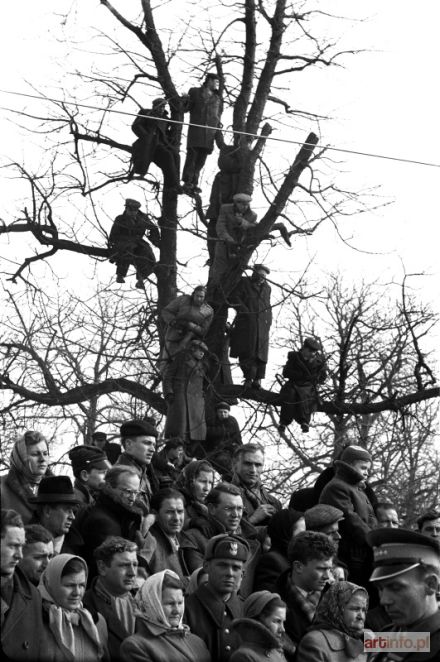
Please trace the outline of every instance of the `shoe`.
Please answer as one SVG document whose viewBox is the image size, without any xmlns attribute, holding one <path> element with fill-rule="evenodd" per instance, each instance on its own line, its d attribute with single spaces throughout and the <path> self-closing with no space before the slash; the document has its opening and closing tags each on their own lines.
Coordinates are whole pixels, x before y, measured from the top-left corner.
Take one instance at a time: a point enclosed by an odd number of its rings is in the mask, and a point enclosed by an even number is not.
<svg viewBox="0 0 440 662">
<path fill-rule="evenodd" d="M 301 425 L 301 429 L 303 433 L 308 433 L 309 431 L 309 425 L 305 423 L 302 423 Z"/>
<path fill-rule="evenodd" d="M 247 379 L 243 382 L 243 389 L 246 390 L 250 389 L 252 386 L 252 381 Z"/>
<path fill-rule="evenodd" d="M 261 380 L 254 380 L 252 383 L 252 387 L 256 389 L 261 389 Z"/>
<path fill-rule="evenodd" d="M 286 426 L 282 424 L 279 424 L 277 427 L 279 434 L 284 434 L 286 430 Z"/>
<path fill-rule="evenodd" d="M 125 281 L 124 277 L 120 276 L 117 276 L 116 281 L 118 283 L 125 283 Z"/>
<path fill-rule="evenodd" d="M 144 284 L 142 280 L 140 279 L 139 278 L 136 282 L 135 287 L 139 289 L 144 289 Z"/>
<path fill-rule="evenodd" d="M 201 188 L 197 186 L 193 186 L 193 191 L 195 194 L 199 194 L 203 191 L 202 190 Z"/>
</svg>

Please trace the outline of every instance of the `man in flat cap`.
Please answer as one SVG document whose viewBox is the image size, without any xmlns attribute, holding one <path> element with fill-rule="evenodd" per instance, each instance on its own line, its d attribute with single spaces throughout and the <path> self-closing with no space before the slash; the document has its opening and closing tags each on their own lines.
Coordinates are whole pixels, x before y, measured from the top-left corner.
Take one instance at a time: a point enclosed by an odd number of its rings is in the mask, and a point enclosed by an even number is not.
<svg viewBox="0 0 440 662">
<path fill-rule="evenodd" d="M 249 548 L 247 542 L 239 536 L 230 534 L 221 534 L 210 539 L 206 549 L 203 569 L 208 575 L 207 583 L 198 587 L 196 591 L 186 599 L 185 612 L 185 619 L 192 632 L 203 639 L 211 653 L 212 662 L 227 662 L 233 652 L 239 645 L 239 640 L 236 632 L 231 629 L 232 621 L 242 616 L 243 603 L 237 594 L 244 567 L 248 557 Z"/>
<path fill-rule="evenodd" d="M 137 470 L 140 477 L 140 486 L 139 493 L 136 500 L 136 506 L 141 509 L 143 516 L 149 515 L 150 510 L 150 502 L 153 490 L 159 486 L 154 484 L 154 474 L 151 467 L 151 463 L 153 455 L 156 450 L 156 445 L 158 434 L 156 427 L 149 422 L 144 420 L 132 420 L 122 424 L 120 428 L 121 444 L 124 449 L 114 466 L 120 465 L 133 467 Z"/>
<path fill-rule="evenodd" d="M 150 244 L 143 238 L 146 232 L 149 239 L 157 248 L 160 244 L 160 236 L 158 228 L 152 221 L 149 215 L 140 211 L 141 203 L 132 199 L 126 199 L 124 213 L 116 217 L 111 229 L 108 242 L 110 261 L 116 263 L 116 283 L 124 283 L 130 263 L 136 268 L 136 288 L 144 288 L 144 282 L 154 270 L 157 262 Z"/>
<path fill-rule="evenodd" d="M 279 433 L 284 433 L 287 426 L 294 420 L 300 425 L 303 432 L 308 432 L 311 417 L 317 406 L 318 400 L 318 385 L 323 383 L 327 376 L 326 362 L 321 352 L 321 344 L 314 338 L 310 337 L 305 339 L 302 348 L 298 351 L 289 351 L 287 362 L 283 369 L 283 376 L 289 380 L 283 386 L 278 397 L 281 403 L 280 422 L 278 429 Z"/>
<path fill-rule="evenodd" d="M 239 364 L 243 374 L 245 388 L 260 388 L 261 382 L 265 375 L 268 358 L 270 329 L 272 322 L 271 297 L 271 289 L 267 282 L 267 276 L 270 272 L 269 268 L 262 264 L 254 264 L 252 276 L 243 276 L 234 290 L 230 298 L 231 306 L 237 311 L 230 334 L 230 356 L 239 359 Z"/>
<path fill-rule="evenodd" d="M 122 451 L 120 444 L 113 442 L 109 442 L 107 439 L 107 434 L 101 431 L 97 431 L 91 434 L 91 438 L 90 445 L 94 446 L 105 453 L 107 458 L 111 465 L 114 465 Z"/>
<path fill-rule="evenodd" d="M 211 268 L 210 279 L 213 284 L 219 284 L 224 273 L 226 273 L 233 264 L 238 264 L 243 244 L 248 240 L 251 235 L 252 231 L 256 226 L 257 216 L 250 208 L 251 196 L 245 193 L 236 193 L 233 197 L 233 203 L 228 203 L 221 206 L 216 226 L 217 239 L 214 260 Z"/>
<path fill-rule="evenodd" d="M 328 536 L 338 549 L 341 538 L 339 531 L 339 524 L 344 518 L 344 513 L 339 508 L 326 504 L 318 504 L 305 511 L 304 515 L 306 526 L 306 530 L 314 531 L 323 533 Z"/>
<path fill-rule="evenodd" d="M 436 597 L 440 584 L 440 545 L 437 541 L 422 534 L 402 529 L 387 529 L 383 528 L 370 532 L 367 537 L 369 544 L 373 547 L 374 559 L 374 569 L 370 580 L 378 589 L 381 604 L 393 623 L 392 632 L 409 632 L 430 634 L 430 652 L 390 651 L 369 654 L 368 662 L 387 662 L 392 660 L 419 661 L 440 661 L 440 612 Z"/>
<path fill-rule="evenodd" d="M 345 448 L 339 459 L 334 462 L 335 476 L 325 485 L 320 496 L 320 503 L 329 505 L 340 509 L 344 515 L 339 527 L 342 538 L 339 547 L 339 557 L 349 566 L 349 580 L 361 585 L 368 589 L 368 584 L 372 560 L 371 549 L 367 542 L 367 534 L 378 525 L 374 511 L 374 507 L 366 493 L 366 483 L 372 464 L 372 458 L 367 449 L 353 444 Z"/>
<path fill-rule="evenodd" d="M 96 493 L 101 485 L 103 484 L 106 472 L 111 466 L 104 451 L 93 446 L 81 445 L 70 450 L 68 455 L 71 462 L 73 474 L 75 478 L 74 485 L 74 491 L 81 504 L 89 504 L 94 502 Z"/>
<path fill-rule="evenodd" d="M 231 405 L 223 400 L 215 404 L 215 414 L 207 422 L 207 428 L 206 439 L 202 444 L 203 448 L 206 453 L 206 458 L 220 475 L 224 481 L 230 481 L 232 477 L 232 457 L 237 448 L 242 445 L 242 439 L 239 425 L 235 417 L 230 414 Z"/>
</svg>

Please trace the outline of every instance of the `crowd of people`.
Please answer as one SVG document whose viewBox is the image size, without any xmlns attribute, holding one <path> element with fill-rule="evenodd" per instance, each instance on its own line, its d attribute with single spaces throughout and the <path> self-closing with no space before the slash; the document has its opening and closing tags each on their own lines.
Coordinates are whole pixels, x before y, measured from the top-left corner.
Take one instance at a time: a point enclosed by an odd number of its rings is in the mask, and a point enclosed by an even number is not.
<svg viewBox="0 0 440 662">
<path fill-rule="evenodd" d="M 364 447 L 348 445 L 337 460 L 320 475 L 314 486 L 294 493 L 285 509 L 262 480 L 266 453 L 261 445 L 236 440 L 231 462 L 212 464 L 206 459 L 187 458 L 183 440 L 174 437 L 158 449 L 158 431 L 151 420 L 125 422 L 120 428 L 120 444 L 108 442 L 103 432 L 93 435 L 93 444 L 77 446 L 70 451 L 71 472 L 55 476 L 50 469 L 49 447 L 43 434 L 28 431 L 14 443 L 9 472 L 1 478 L 1 612 L 3 660 L 37 662 L 258 662 L 268 658 L 274 662 L 383 662 L 391 660 L 440 660 L 440 512 L 432 509 L 419 514 L 418 531 L 402 528 L 395 504 L 378 500 L 368 481 L 373 459 Z M 413 653 L 368 652 L 363 640 L 383 631 L 429 632 L 431 652 Z M 229 411 L 223 402 L 219 411 Z"/>
</svg>

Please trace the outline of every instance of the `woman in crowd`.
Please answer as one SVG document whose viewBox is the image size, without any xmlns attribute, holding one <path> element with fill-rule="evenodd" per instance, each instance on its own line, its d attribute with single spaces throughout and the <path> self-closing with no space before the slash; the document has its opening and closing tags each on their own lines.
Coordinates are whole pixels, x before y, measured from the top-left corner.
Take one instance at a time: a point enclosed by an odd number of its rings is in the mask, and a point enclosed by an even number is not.
<svg viewBox="0 0 440 662">
<path fill-rule="evenodd" d="M 340 581 L 332 584 L 322 598 L 317 609 L 313 622 L 308 631 L 299 644 L 296 661 L 301 662 L 366 662 L 367 655 L 363 649 L 364 626 L 368 604 L 368 592 L 362 587 L 346 581 Z"/>
<path fill-rule="evenodd" d="M 190 462 L 183 470 L 176 484 L 176 488 L 184 494 L 186 503 L 185 510 L 185 528 L 191 527 L 191 520 L 198 517 L 205 517 L 209 514 L 205 503 L 206 497 L 213 487 L 214 481 L 214 468 L 205 460 Z"/>
<path fill-rule="evenodd" d="M 10 468 L 8 474 L 1 478 L 1 494 L 2 508 L 14 510 L 21 515 L 24 525 L 29 523 L 34 513 L 35 508 L 28 500 L 36 495 L 40 481 L 44 475 L 48 473 L 49 450 L 47 440 L 41 433 L 34 431 L 27 431 L 14 444 L 10 458 Z"/>
<path fill-rule="evenodd" d="M 211 658 L 204 642 L 197 636 L 191 633 L 188 626 L 182 624 L 184 609 L 184 604 L 183 586 L 177 574 L 170 570 L 164 570 L 149 577 L 138 591 L 135 600 L 137 608 L 137 613 L 135 634 L 125 639 L 120 648 L 120 658 L 126 662 L 210 662 Z"/>
<path fill-rule="evenodd" d="M 267 591 L 259 591 L 250 595 L 245 601 L 243 607 L 243 617 L 234 621 L 232 627 L 238 631 L 241 643 L 239 647 L 231 656 L 230 662 L 291 662 L 294 658 L 295 646 L 285 635 L 284 624 L 286 617 L 286 606 L 278 594 Z"/>
<path fill-rule="evenodd" d="M 82 606 L 82 599 L 86 589 L 87 573 L 87 566 L 84 560 L 80 557 L 69 554 L 61 554 L 51 559 L 42 576 L 38 587 L 41 594 L 43 607 L 43 631 L 41 635 L 43 655 L 40 662 L 98 662 L 103 659 L 107 659 L 107 626 L 102 616 L 97 613 L 93 614 Z"/>
<path fill-rule="evenodd" d="M 256 569 L 254 589 L 258 591 L 264 590 L 271 591 L 276 590 L 277 583 L 281 574 L 290 568 L 290 565 L 287 558 L 287 551 L 289 543 L 298 533 L 305 530 L 305 522 L 303 513 L 290 509 L 285 509 L 273 514 L 266 530 L 271 542 L 271 548 L 261 556 Z"/>
</svg>

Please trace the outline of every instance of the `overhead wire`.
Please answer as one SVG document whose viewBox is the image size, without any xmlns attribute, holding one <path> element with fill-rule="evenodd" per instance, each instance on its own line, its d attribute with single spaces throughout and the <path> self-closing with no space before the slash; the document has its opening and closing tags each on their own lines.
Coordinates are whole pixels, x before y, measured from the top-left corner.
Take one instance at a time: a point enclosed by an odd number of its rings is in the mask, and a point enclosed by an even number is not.
<svg viewBox="0 0 440 662">
<path fill-rule="evenodd" d="M 161 117 L 153 116 L 155 120 L 190 127 L 215 129 L 227 134 L 240 135 L 258 140 L 273 141 L 301 146 L 306 146 L 317 147 L 325 150 L 338 152 L 357 156 L 387 160 L 409 164 L 440 168 L 440 163 L 437 163 L 408 158 L 351 149 L 326 145 L 319 143 L 309 143 L 288 138 L 282 138 L 270 135 L 265 135 L 231 129 L 221 128 L 217 126 L 213 126 L 175 120 L 168 117 Z M 95 105 L 63 100 L 45 96 L 41 96 L 28 93 L 0 89 L 0 93 L 24 97 L 61 104 L 84 108 L 133 117 L 137 117 L 139 113 L 119 110 L 109 108 L 105 109 Z M 4 110 L 21 114 L 26 114 L 10 108 L 0 107 Z"/>
</svg>

